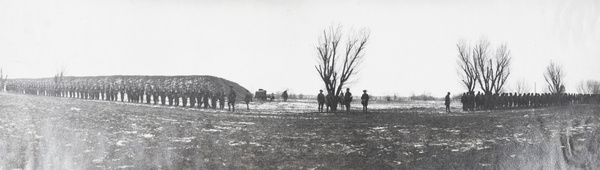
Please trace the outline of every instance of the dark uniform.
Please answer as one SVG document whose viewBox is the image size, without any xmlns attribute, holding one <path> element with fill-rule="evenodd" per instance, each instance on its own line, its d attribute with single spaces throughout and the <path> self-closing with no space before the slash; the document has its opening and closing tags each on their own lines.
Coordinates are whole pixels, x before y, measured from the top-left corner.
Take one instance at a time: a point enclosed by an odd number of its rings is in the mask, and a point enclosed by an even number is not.
<svg viewBox="0 0 600 170">
<path fill-rule="evenodd" d="M 325 97 L 323 93 L 322 94 L 323 90 L 320 90 L 320 92 L 317 96 L 318 106 L 318 110 L 319 112 L 323 112 L 323 107 L 325 103 Z"/>
<path fill-rule="evenodd" d="M 350 110 L 351 105 L 350 105 L 352 101 L 352 92 L 351 94 L 349 88 L 347 88 L 347 90 L 344 96 L 344 104 L 346 107 L 348 113 Z"/>
<path fill-rule="evenodd" d="M 363 94 L 361 97 L 361 103 L 363 106 L 363 112 L 368 112 L 367 108 L 369 100 L 369 95 L 367 94 L 367 90 L 363 90 L 364 93 Z"/>
<path fill-rule="evenodd" d="M 287 101 L 288 97 L 288 95 L 287 90 L 282 93 L 282 97 L 285 103 Z"/>
<path fill-rule="evenodd" d="M 235 101 L 236 95 L 235 91 L 234 91 L 232 86 L 230 86 L 230 91 L 228 97 L 228 109 L 233 112 L 235 111 Z"/>
</svg>

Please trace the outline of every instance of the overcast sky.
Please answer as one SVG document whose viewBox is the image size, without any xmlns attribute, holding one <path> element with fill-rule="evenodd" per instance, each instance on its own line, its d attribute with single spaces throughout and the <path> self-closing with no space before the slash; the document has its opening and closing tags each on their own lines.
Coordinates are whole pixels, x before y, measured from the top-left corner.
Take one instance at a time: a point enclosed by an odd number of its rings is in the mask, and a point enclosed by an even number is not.
<svg viewBox="0 0 600 170">
<path fill-rule="evenodd" d="M 575 87 L 580 80 L 600 80 L 600 1 L 592 0 L 487 1 L 479 0 L 448 1 L 444 0 L 418 1 L 252 1 L 248 0 L 232 1 L 121 0 L 70 0 L 56 1 L 34 0 L 1 0 L 0 5 L 0 66 L 10 78 L 29 78 L 52 77 L 61 66 L 66 67 L 68 76 L 125 75 L 213 75 L 237 82 L 251 91 L 262 88 L 272 91 L 288 90 L 293 93 L 315 94 L 324 87 L 315 70 L 316 60 L 315 46 L 320 32 L 332 25 L 341 24 L 347 36 L 352 29 L 368 28 L 372 33 L 365 52 L 365 59 L 354 84 L 348 85 L 356 95 L 364 88 L 374 95 L 395 94 L 403 96 L 426 93 L 441 97 L 448 91 L 455 93 L 464 91 L 457 76 L 456 66 L 457 52 L 454 45 L 462 39 L 472 43 L 485 36 L 494 45 L 506 43 L 513 57 L 512 72 L 506 86 L 513 86 L 517 80 L 524 80 L 539 92 L 544 88 L 543 70 L 551 60 L 563 64 L 566 74 L 568 92 L 576 92 Z"/>
</svg>

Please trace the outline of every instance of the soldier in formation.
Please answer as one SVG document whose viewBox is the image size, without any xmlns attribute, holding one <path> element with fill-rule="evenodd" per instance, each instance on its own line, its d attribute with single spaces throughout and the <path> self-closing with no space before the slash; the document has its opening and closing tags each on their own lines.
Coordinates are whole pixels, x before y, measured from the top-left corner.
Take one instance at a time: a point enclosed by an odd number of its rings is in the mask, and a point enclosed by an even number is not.
<svg viewBox="0 0 600 170">
<path fill-rule="evenodd" d="M 230 86 L 230 89 L 227 100 L 228 100 L 228 109 L 233 112 L 235 112 L 235 102 L 236 94 L 233 88 L 233 86 Z"/>
<path fill-rule="evenodd" d="M 600 99 L 597 94 L 580 94 L 564 93 L 560 94 L 542 93 L 507 93 L 485 94 L 478 92 L 476 96 L 474 92 L 466 92 L 461 97 L 461 101 L 464 111 L 487 110 L 507 109 L 522 108 L 531 108 L 566 105 L 581 104 L 587 104 L 598 103 Z"/>
</svg>

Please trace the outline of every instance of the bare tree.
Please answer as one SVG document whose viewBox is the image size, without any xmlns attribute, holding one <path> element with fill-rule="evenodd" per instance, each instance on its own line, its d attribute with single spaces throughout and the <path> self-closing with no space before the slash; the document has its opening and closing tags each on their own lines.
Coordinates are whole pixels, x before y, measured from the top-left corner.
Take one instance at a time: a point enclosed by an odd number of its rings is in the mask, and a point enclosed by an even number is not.
<svg viewBox="0 0 600 170">
<path fill-rule="evenodd" d="M 600 94 L 600 81 L 590 80 L 588 80 L 586 84 L 587 84 L 588 94 Z"/>
<path fill-rule="evenodd" d="M 525 79 L 520 79 L 519 81 L 515 82 L 513 89 L 514 92 L 519 93 L 526 93 L 530 92 L 530 87 Z"/>
<path fill-rule="evenodd" d="M 469 92 L 473 92 L 475 88 L 477 83 L 476 82 L 477 78 L 479 75 L 477 71 L 473 62 L 473 56 L 470 49 L 464 41 L 460 41 L 456 46 L 458 53 L 458 57 L 457 61 L 458 67 L 458 73 L 462 83 L 467 90 Z"/>
<path fill-rule="evenodd" d="M 4 87 L 6 83 L 8 76 L 9 75 L 4 75 L 3 72 L 2 68 L 0 68 L 0 91 L 4 91 Z"/>
<path fill-rule="evenodd" d="M 486 94 L 490 94 L 497 93 L 501 92 L 507 79 L 510 74 L 510 65 L 512 57 L 511 58 L 510 52 L 505 44 L 503 44 L 497 48 L 496 52 L 492 55 L 490 51 L 490 42 L 485 39 L 480 39 L 473 49 L 474 67 L 477 72 L 478 72 L 477 81 L 479 84 L 482 91 Z"/>
<path fill-rule="evenodd" d="M 582 80 L 582 81 L 579 82 L 577 86 L 577 89 L 576 89 L 578 93 L 583 94 L 588 94 L 588 92 L 586 86 L 586 82 Z"/>
<path fill-rule="evenodd" d="M 316 48 L 318 65 L 315 65 L 316 70 L 323 82 L 328 93 L 338 96 L 342 91 L 344 86 L 354 75 L 358 73 L 357 67 L 360 65 L 364 57 L 364 50 L 370 35 L 368 31 L 364 30 L 355 35 L 349 36 L 343 47 L 345 47 L 344 51 L 339 51 L 338 52 L 342 35 L 341 30 L 342 30 L 341 26 L 333 27 L 333 26 L 328 29 L 323 31 L 322 35 L 319 38 L 319 42 Z M 336 111 L 337 105 L 332 105 L 331 107 L 332 111 Z"/>
<path fill-rule="evenodd" d="M 547 66 L 546 71 L 544 74 L 544 78 L 547 83 L 547 88 L 550 93 L 556 93 L 554 94 L 564 93 L 564 80 L 565 74 L 562 68 L 562 66 L 558 65 L 551 61 L 549 65 Z"/>
</svg>

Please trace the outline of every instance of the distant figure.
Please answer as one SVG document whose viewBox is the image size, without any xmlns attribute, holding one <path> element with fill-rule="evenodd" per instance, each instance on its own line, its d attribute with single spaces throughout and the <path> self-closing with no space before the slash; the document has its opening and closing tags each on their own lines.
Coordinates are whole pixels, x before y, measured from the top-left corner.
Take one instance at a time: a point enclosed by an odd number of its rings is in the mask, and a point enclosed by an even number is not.
<svg viewBox="0 0 600 170">
<path fill-rule="evenodd" d="M 187 97 L 188 91 L 186 90 L 189 90 L 185 87 L 182 87 L 180 93 L 180 94 L 182 101 L 182 106 L 185 107 L 187 106 L 188 96 Z"/>
<path fill-rule="evenodd" d="M 447 113 L 450 113 L 451 112 L 450 107 L 450 93 L 449 91 L 445 97 L 445 104 Z"/>
<path fill-rule="evenodd" d="M 166 92 L 164 87 L 160 87 L 159 85 L 159 90 L 158 88 L 161 104 L 161 105 L 165 105 L 166 101 L 165 102 L 166 98 Z"/>
<path fill-rule="evenodd" d="M 247 106 L 247 110 L 249 110 L 249 104 L 252 100 L 252 95 L 248 90 L 247 93 L 245 97 L 245 102 Z"/>
<path fill-rule="evenodd" d="M 174 94 L 173 98 L 174 96 L 174 106 L 179 106 L 179 98 L 181 97 L 180 92 L 181 94 L 181 90 L 177 87 L 175 87 L 175 90 L 173 96 Z"/>
<path fill-rule="evenodd" d="M 275 98 L 275 96 L 273 92 L 270 97 L 270 101 L 273 101 Z"/>
<path fill-rule="evenodd" d="M 282 99 L 283 97 L 284 102 L 286 102 L 288 98 L 288 94 L 286 89 L 282 94 Z"/>
<path fill-rule="evenodd" d="M 367 90 L 363 90 L 364 93 L 363 94 L 361 97 L 361 103 L 363 106 L 363 112 L 366 112 L 364 113 L 368 112 L 367 108 L 369 99 L 369 95 L 367 94 Z"/>
<path fill-rule="evenodd" d="M 225 103 L 225 95 L 222 89 L 219 93 L 219 107 L 222 111 L 224 109 Z"/>
<path fill-rule="evenodd" d="M 230 86 L 230 91 L 228 97 L 228 110 L 232 111 L 233 113 L 235 110 L 235 102 L 236 94 L 233 88 L 233 86 Z"/>
<path fill-rule="evenodd" d="M 347 113 L 351 112 L 350 111 L 350 104 L 352 101 L 352 93 L 350 93 L 350 89 L 348 87 L 347 90 L 344 96 L 344 105 L 345 103 Z"/>
<path fill-rule="evenodd" d="M 323 112 L 323 107 L 325 103 L 325 97 L 323 93 L 322 94 L 323 90 L 320 90 L 320 92 L 317 97 L 318 105 L 318 110 L 319 112 Z"/>
</svg>

